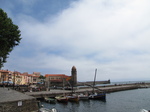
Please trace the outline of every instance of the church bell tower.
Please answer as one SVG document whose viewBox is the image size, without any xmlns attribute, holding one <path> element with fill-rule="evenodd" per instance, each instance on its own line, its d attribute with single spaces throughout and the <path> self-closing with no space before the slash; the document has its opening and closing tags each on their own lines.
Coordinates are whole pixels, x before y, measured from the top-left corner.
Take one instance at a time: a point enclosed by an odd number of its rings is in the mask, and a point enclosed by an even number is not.
<svg viewBox="0 0 150 112">
<path fill-rule="evenodd" d="M 77 71 L 75 66 L 73 66 L 71 70 L 72 82 L 72 86 L 77 86 Z"/>
</svg>

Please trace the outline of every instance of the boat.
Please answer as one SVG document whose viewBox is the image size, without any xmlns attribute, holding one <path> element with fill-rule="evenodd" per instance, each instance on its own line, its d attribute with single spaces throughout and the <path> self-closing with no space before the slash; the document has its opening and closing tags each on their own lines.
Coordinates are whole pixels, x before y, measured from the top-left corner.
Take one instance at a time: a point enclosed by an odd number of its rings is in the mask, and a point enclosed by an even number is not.
<svg viewBox="0 0 150 112">
<path fill-rule="evenodd" d="M 54 98 L 44 97 L 44 100 L 49 103 L 56 103 L 56 100 Z"/>
<path fill-rule="evenodd" d="M 141 111 L 139 112 L 150 112 L 150 111 L 145 109 L 141 109 Z"/>
<path fill-rule="evenodd" d="M 106 95 L 105 92 L 99 93 L 94 92 L 96 93 L 89 95 L 89 99 L 94 99 L 105 100 L 106 99 Z"/>
<path fill-rule="evenodd" d="M 56 108 L 53 107 L 52 109 L 42 108 L 40 108 L 38 112 L 58 112 Z"/>
<path fill-rule="evenodd" d="M 38 112 L 51 112 L 51 110 L 46 108 L 40 108 Z"/>
<path fill-rule="evenodd" d="M 79 96 L 78 94 L 79 100 L 88 100 L 89 98 L 89 96 L 88 95 L 80 94 Z"/>
<path fill-rule="evenodd" d="M 76 95 L 69 95 L 71 96 L 65 96 L 69 99 L 67 100 L 73 102 L 78 102 L 79 101 L 79 97 Z"/>
<path fill-rule="evenodd" d="M 56 108 L 53 107 L 51 110 L 51 112 L 58 112 Z"/>
<path fill-rule="evenodd" d="M 102 100 L 106 100 L 106 93 L 104 91 L 96 92 L 94 91 L 95 85 L 95 81 L 96 77 L 97 69 L 95 69 L 95 75 L 93 85 L 93 93 L 89 95 L 89 99 L 95 99 Z"/>
<path fill-rule="evenodd" d="M 55 97 L 58 102 L 67 103 L 68 102 L 68 98 L 65 96 L 57 96 Z"/>
</svg>

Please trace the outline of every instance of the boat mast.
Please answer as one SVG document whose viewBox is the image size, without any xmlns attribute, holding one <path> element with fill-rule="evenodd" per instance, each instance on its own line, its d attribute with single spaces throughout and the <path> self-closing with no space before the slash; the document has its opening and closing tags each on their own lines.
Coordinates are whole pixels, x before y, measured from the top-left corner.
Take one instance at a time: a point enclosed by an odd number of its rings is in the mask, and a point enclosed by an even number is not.
<svg viewBox="0 0 150 112">
<path fill-rule="evenodd" d="M 97 69 L 95 69 L 95 75 L 93 85 L 93 92 L 94 94 L 94 89 L 96 77 Z"/>
</svg>

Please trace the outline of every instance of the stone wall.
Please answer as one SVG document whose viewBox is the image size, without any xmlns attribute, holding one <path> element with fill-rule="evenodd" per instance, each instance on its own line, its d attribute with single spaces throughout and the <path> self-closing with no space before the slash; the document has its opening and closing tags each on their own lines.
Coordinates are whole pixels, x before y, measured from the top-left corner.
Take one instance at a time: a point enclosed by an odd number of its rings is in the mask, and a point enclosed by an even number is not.
<svg viewBox="0 0 150 112">
<path fill-rule="evenodd" d="M 0 103 L 0 112 L 31 112 L 39 110 L 38 109 L 38 104 L 36 99 L 32 99 L 30 100 L 16 101 L 10 102 Z"/>
</svg>

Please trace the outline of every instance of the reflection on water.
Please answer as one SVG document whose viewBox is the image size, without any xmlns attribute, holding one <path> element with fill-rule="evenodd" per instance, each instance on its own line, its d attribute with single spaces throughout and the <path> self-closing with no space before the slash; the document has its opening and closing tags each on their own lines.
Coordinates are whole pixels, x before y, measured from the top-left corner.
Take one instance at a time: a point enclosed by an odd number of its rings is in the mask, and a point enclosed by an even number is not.
<svg viewBox="0 0 150 112">
<path fill-rule="evenodd" d="M 94 112 L 99 112 L 99 107 L 104 104 L 106 103 L 106 101 L 96 100 L 82 100 L 78 102 L 59 103 L 58 101 L 56 104 L 51 104 L 43 102 L 41 103 L 43 104 L 45 108 L 51 108 L 53 107 L 58 108 L 56 109 L 60 112 L 92 112 L 94 109 Z"/>
</svg>

